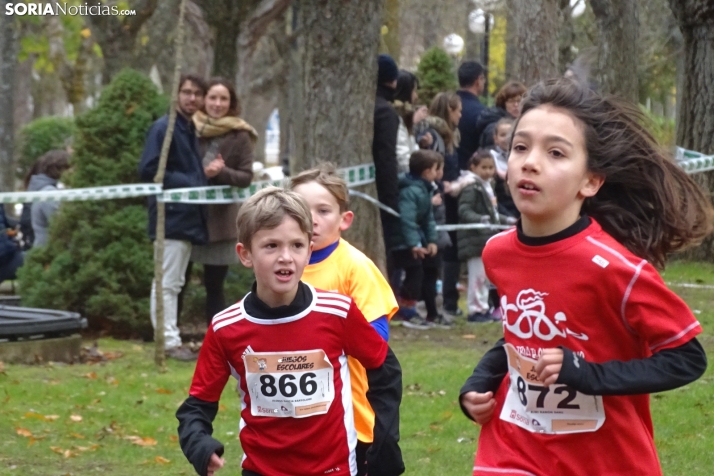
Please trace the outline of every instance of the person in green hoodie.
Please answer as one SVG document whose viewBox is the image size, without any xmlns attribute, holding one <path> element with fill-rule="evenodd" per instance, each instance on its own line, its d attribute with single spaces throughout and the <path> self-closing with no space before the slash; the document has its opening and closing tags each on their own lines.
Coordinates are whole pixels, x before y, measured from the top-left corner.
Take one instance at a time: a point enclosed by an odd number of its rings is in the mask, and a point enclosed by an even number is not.
<svg viewBox="0 0 714 476">
<path fill-rule="evenodd" d="M 404 269 L 405 277 L 397 294 L 400 307 L 398 315 L 405 327 L 424 329 L 431 327 L 416 312 L 416 302 L 420 299 L 424 275 L 423 266 L 423 259 L 437 254 L 437 235 L 432 202 L 432 184 L 443 161 L 441 154 L 428 150 L 418 150 L 410 156 L 409 173 L 399 176 L 399 196 L 400 226 L 394 239 L 393 255 L 396 262 Z"/>
</svg>

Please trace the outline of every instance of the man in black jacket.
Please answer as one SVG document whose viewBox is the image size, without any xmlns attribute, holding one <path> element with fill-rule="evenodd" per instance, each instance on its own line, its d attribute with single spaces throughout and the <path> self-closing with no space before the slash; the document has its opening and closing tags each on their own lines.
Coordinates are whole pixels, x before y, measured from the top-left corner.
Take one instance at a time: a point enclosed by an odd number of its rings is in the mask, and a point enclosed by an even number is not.
<svg viewBox="0 0 714 476">
<path fill-rule="evenodd" d="M 479 116 L 484 109 L 478 97 L 483 91 L 485 83 L 484 68 L 480 63 L 473 61 L 466 61 L 458 68 L 458 77 L 460 88 L 456 93 L 461 98 L 462 106 L 462 115 L 459 121 L 460 141 L 457 151 L 460 170 L 468 170 L 468 164 L 471 157 L 479 147 L 479 138 L 476 132 L 476 123 Z M 461 264 L 458 258 L 457 239 L 456 232 L 452 230 L 449 234 L 453 245 L 445 249 L 443 257 L 443 304 L 445 312 L 453 316 L 459 316 L 463 313 L 458 307 L 459 293 L 457 289 L 457 284 L 459 280 Z M 444 202 L 447 224 L 458 224 L 458 199 L 445 193 Z M 453 180 L 453 178 L 444 176 L 444 180 Z"/>
<path fill-rule="evenodd" d="M 396 146 L 399 123 L 399 117 L 392 105 L 399 72 L 397 65 L 390 56 L 383 54 L 378 56 L 378 70 L 377 87 L 374 114 L 374 132 L 372 149 L 375 168 L 377 195 L 380 202 L 398 212 L 399 191 L 398 186 L 398 163 L 396 153 Z M 400 225 L 400 219 L 380 209 L 382 225 L 387 256 L 388 277 L 391 277 L 393 268 L 390 250 L 393 245 L 392 241 L 398 232 Z"/>
<path fill-rule="evenodd" d="M 165 206 L 165 238 L 163 268 L 163 280 L 164 328 L 167 356 L 181 360 L 195 360 L 196 355 L 182 345 L 177 324 L 177 306 L 178 296 L 184 284 L 184 276 L 190 257 L 192 244 L 204 244 L 207 240 L 206 215 L 201 205 L 168 202 Z M 163 189 L 206 186 L 207 182 L 199 153 L 195 131 L 191 118 L 201 105 L 206 91 L 205 83 L 198 76 L 184 75 L 180 81 L 177 114 L 163 182 Z M 157 173 L 161 149 L 168 125 L 168 114 L 154 122 L 148 133 L 138 170 L 143 181 L 151 182 Z M 148 202 L 149 212 L 149 236 L 153 241 L 156 236 L 156 198 L 151 196 Z M 151 323 L 156 327 L 155 286 L 153 282 L 151 296 Z"/>
</svg>

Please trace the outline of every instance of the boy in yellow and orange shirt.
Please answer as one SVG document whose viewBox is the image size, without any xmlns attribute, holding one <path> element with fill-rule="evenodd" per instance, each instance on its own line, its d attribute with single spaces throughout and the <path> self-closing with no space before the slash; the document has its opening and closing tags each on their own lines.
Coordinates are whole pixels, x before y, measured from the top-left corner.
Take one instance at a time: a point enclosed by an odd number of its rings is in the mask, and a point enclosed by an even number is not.
<svg viewBox="0 0 714 476">
<path fill-rule="evenodd" d="M 312 213 L 313 223 L 313 249 L 309 264 L 304 268 L 303 281 L 316 287 L 345 294 L 353 299 L 368 321 L 386 341 L 389 337 L 389 321 L 398 309 L 398 304 L 389 284 L 372 260 L 341 237 L 341 232 L 347 230 L 353 221 L 354 215 L 349 209 L 349 192 L 345 181 L 337 175 L 335 168 L 332 164 L 324 163 L 317 167 L 303 172 L 292 179 L 291 188 L 306 200 Z M 365 369 L 356 360 L 349 358 L 355 424 L 358 436 L 357 450 L 358 476 L 367 474 L 366 453 L 373 440 L 374 414 L 366 398 L 368 387 Z"/>
</svg>

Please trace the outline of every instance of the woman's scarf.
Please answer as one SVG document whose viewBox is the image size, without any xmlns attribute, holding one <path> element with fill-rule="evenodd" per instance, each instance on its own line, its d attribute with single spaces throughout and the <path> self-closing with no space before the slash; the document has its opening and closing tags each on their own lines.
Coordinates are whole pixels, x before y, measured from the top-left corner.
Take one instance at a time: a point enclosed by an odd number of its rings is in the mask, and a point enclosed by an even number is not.
<svg viewBox="0 0 714 476">
<path fill-rule="evenodd" d="M 234 116 L 225 116 L 218 119 L 212 118 L 202 111 L 198 111 L 191 116 L 196 129 L 196 136 L 207 138 L 220 136 L 234 130 L 239 131 L 247 131 L 255 145 L 258 137 L 257 131 L 252 126 L 242 119 Z"/>
</svg>

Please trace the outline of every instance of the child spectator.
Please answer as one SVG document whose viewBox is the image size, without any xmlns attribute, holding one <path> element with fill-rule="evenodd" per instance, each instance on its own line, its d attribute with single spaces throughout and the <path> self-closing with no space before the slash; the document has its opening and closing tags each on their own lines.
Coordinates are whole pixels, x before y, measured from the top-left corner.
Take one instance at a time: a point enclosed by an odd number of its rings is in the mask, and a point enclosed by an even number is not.
<svg viewBox="0 0 714 476">
<path fill-rule="evenodd" d="M 309 259 L 313 226 L 309 207 L 297 193 L 270 187 L 260 191 L 242 205 L 237 218 L 238 238 L 237 252 L 243 265 L 254 269 L 256 281 L 244 299 L 214 317 L 201 349 L 188 398 L 178 410 L 180 444 L 184 453 L 200 475 L 212 474 L 223 466 L 223 445 L 212 437 L 212 422 L 219 408 L 218 400 L 231 374 L 237 377 L 241 404 L 240 441 L 244 453 L 242 464 L 244 476 L 297 474 L 314 476 L 342 472 L 349 468 L 349 475 L 356 475 L 355 445 L 356 441 L 352 413 L 350 379 L 345 357 L 352 354 L 366 368 L 370 391 L 368 397 L 375 414 L 374 443 L 367 453 L 370 475 L 400 475 L 404 469 L 398 442 L 399 405 L 401 398 L 401 372 L 398 361 L 386 343 L 368 323 L 352 299 L 338 293 L 318 290 L 300 280 Z"/>
<path fill-rule="evenodd" d="M 494 178 L 494 190 L 498 203 L 498 212 L 513 217 L 519 217 L 520 215 L 514 203 L 506 183 L 506 177 L 509 145 L 513 124 L 513 119 L 507 118 L 502 118 L 496 124 L 494 131 L 494 145 L 491 149 L 491 154 L 495 160 L 496 168 L 496 174 Z"/>
<path fill-rule="evenodd" d="M 644 126 L 648 122 L 638 106 L 599 95 L 573 80 L 561 79 L 535 85 L 522 104 L 522 114 L 516 124 L 508 166 L 509 187 L 521 214 L 519 225 L 490 239 L 483 253 L 488 275 L 502 294 L 503 338 L 485 354 L 461 391 L 460 403 L 467 416 L 482 425 L 472 476 L 543 474 L 576 475 L 662 475 L 656 449 L 648 394 L 672 389 L 694 382 L 706 369 L 707 357 L 696 337 L 703 329 L 686 304 L 666 286 L 654 267 L 663 267 L 668 256 L 703 240 L 712 230 L 712 207 L 708 196 L 663 150 Z"/>
<path fill-rule="evenodd" d="M 317 288 L 330 290 L 351 297 L 366 319 L 385 340 L 389 340 L 389 321 L 398 309 L 397 302 L 390 285 L 373 262 L 365 255 L 341 237 L 341 232 L 347 230 L 353 222 L 354 214 L 349 209 L 349 191 L 346 183 L 336 172 L 334 164 L 325 163 L 294 176 L 290 188 L 304 198 L 312 212 L 313 234 L 313 248 L 308 265 L 304 268 L 303 281 Z M 348 360 L 352 389 L 352 398 L 357 439 L 356 449 L 358 476 L 366 474 L 366 453 L 373 441 L 374 413 L 367 400 L 368 383 L 365 368 L 354 358 L 349 356 Z"/>
<path fill-rule="evenodd" d="M 490 182 L 496 171 L 495 161 L 487 149 L 479 149 L 472 157 L 469 163 L 469 173 L 473 182 L 463 189 L 459 197 L 459 223 L 464 224 L 484 224 L 515 223 L 515 219 L 501 216 L 498 212 L 496 197 Z M 489 294 L 489 286 L 481 257 L 486 241 L 498 231 L 488 228 L 459 230 L 457 233 L 458 239 L 459 259 L 468 261 L 468 281 L 467 300 L 469 314 L 467 320 L 471 322 L 488 322 L 499 320 L 492 315 L 488 300 Z"/>
<path fill-rule="evenodd" d="M 424 258 L 423 263 L 424 275 L 422 287 L 422 298 L 424 302 L 427 313 L 426 318 L 427 323 L 441 328 L 449 329 L 453 327 L 452 321 L 438 312 L 436 301 L 437 291 L 437 284 L 442 266 L 442 260 L 443 250 L 452 245 L 450 236 L 448 232 L 443 230 L 437 232 L 437 253 L 432 256 L 428 256 Z M 443 163 L 438 166 L 435 180 L 432 183 L 432 201 L 434 220 L 437 226 L 442 225 L 446 223 L 446 215 L 445 206 L 443 201 L 444 195 L 444 189 L 442 180 L 444 171 Z"/>
<path fill-rule="evenodd" d="M 395 260 L 405 270 L 405 276 L 399 292 L 399 315 L 405 327 L 424 330 L 430 327 L 418 314 L 415 306 L 421 295 L 424 275 L 423 259 L 428 256 L 434 256 L 438 252 L 436 226 L 433 215 L 432 196 L 432 182 L 436 179 L 438 166 L 444 161 L 442 155 L 433 151 L 421 150 L 413 153 L 410 158 L 410 173 L 400 176 L 399 189 L 400 222 L 401 226 L 398 234 L 395 238 L 395 246 L 393 253 Z"/>
<path fill-rule="evenodd" d="M 48 152 L 37 160 L 40 164 L 39 173 L 31 177 L 28 186 L 28 191 L 50 191 L 58 189 L 58 182 L 62 174 L 70 168 L 69 159 L 69 153 L 63 150 L 57 149 Z M 34 236 L 34 246 L 44 246 L 48 243 L 49 235 L 49 227 L 52 216 L 56 213 L 60 206 L 60 201 L 35 202 L 31 209 L 31 220 Z"/>
<path fill-rule="evenodd" d="M 460 171 L 459 154 L 460 132 L 459 128 L 462 112 L 461 95 L 454 93 L 443 92 L 436 95 L 432 101 L 429 110 L 429 116 L 423 121 L 415 125 L 414 129 L 417 140 L 421 148 L 433 150 L 444 156 L 444 168 L 443 183 L 447 194 L 444 199 L 447 224 L 456 224 L 458 220 L 458 204 L 455 198 L 458 194 L 451 195 L 449 191 L 452 182 L 458 179 Z M 445 313 L 454 316 L 462 316 L 462 311 L 458 306 L 459 294 L 458 285 L 460 273 L 460 264 L 458 259 L 456 232 L 449 232 L 452 243 L 443 253 L 443 308 Z M 474 86 L 482 85 L 482 67 L 476 63 L 470 61 L 472 68 L 468 68 L 473 75 L 468 76 L 474 80 Z M 473 98 L 478 104 L 477 99 Z"/>
<path fill-rule="evenodd" d="M 400 173 L 407 173 L 409 170 L 409 160 L 411 153 L 419 149 L 414 134 L 414 125 L 419 123 L 428 116 L 428 110 L 426 106 L 417 106 L 419 81 L 413 73 L 401 69 L 397 80 L 397 85 L 393 105 L 399 116 L 399 126 L 397 135 L 396 152 Z M 428 140 L 424 142 L 426 148 L 431 144 Z"/>
</svg>

